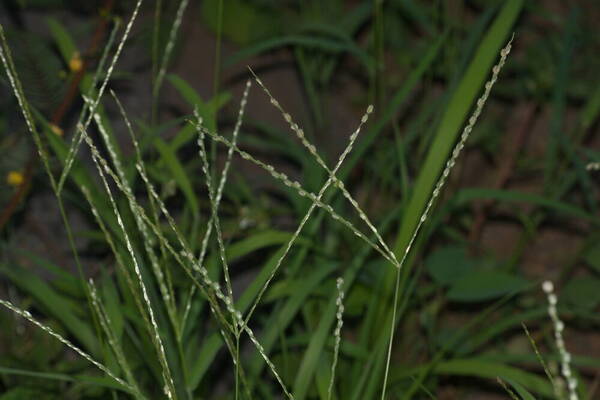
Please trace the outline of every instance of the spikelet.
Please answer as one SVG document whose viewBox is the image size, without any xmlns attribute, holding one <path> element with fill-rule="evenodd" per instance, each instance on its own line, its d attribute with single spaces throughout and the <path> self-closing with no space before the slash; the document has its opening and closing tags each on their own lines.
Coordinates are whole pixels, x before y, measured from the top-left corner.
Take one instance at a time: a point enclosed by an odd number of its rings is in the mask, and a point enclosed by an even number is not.
<svg viewBox="0 0 600 400">
<path fill-rule="evenodd" d="M 548 313 L 553 323 L 555 334 L 555 341 L 561 360 L 561 372 L 566 382 L 569 395 L 569 400 L 578 400 L 579 398 L 576 391 L 578 382 L 573 375 L 571 367 L 571 355 L 567 350 L 564 341 L 562 333 L 565 327 L 563 322 L 558 315 L 556 306 L 557 304 L 557 297 L 554 291 L 554 284 L 548 280 L 542 283 L 543 291 L 546 293 L 548 302 Z"/>
<path fill-rule="evenodd" d="M 339 353 L 339 349 L 341 340 L 341 331 L 343 324 L 343 320 L 344 306 L 343 302 L 344 298 L 344 294 L 343 287 L 344 281 L 342 277 L 338 277 L 336 281 L 336 286 L 338 295 L 336 299 L 336 303 L 337 309 L 336 315 L 337 323 L 334 332 L 335 343 L 334 346 L 334 353 L 333 360 L 331 368 L 331 375 L 329 384 L 328 389 L 328 400 L 331 400 L 335 378 L 335 374 L 336 370 Z"/>
</svg>

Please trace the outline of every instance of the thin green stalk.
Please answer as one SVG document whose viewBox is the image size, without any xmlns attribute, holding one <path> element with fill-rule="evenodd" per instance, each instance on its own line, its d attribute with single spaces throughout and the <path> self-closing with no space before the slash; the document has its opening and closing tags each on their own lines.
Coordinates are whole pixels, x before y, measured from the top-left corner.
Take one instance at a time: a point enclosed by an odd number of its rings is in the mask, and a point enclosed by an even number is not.
<svg viewBox="0 0 600 400">
<path fill-rule="evenodd" d="M 165 48 L 158 73 L 154 82 L 152 94 L 153 100 L 153 121 L 155 121 L 156 115 L 156 110 L 158 98 L 164 77 L 165 77 L 168 63 L 175 44 L 177 33 L 181 25 L 185 11 L 189 3 L 189 0 L 181 0 L 171 29 L 169 34 L 169 38 Z"/>
<path fill-rule="evenodd" d="M 497 380 L 499 384 L 500 384 L 510 397 L 510 398 L 514 400 L 518 400 L 520 399 L 507 385 L 500 377 L 497 377 Z"/>
<path fill-rule="evenodd" d="M 89 279 L 89 287 L 93 305 L 101 325 L 119 365 L 125 374 L 127 380 L 134 390 L 135 390 L 136 398 L 141 399 L 146 399 L 141 393 L 133 375 L 132 371 L 123 352 L 120 342 L 113 329 L 111 321 L 98 294 L 92 279 Z"/>
<path fill-rule="evenodd" d="M 201 130 L 198 139 L 198 144 L 200 156 L 202 163 L 202 167 L 205 177 L 211 205 L 211 217 L 215 228 L 221 261 L 223 268 L 223 272 L 226 284 L 227 295 L 227 299 L 232 305 L 234 304 L 232 288 L 229 271 L 229 267 L 226 259 L 225 248 L 222 237 L 219 218 L 218 216 L 216 200 L 212 182 L 212 177 L 210 173 L 210 167 L 208 162 L 208 158 L 204 144 L 204 136 Z M 238 328 L 236 324 L 233 324 L 234 335 L 238 337 Z M 201 124 L 201 118 L 197 110 L 194 111 L 199 124 Z"/>
<path fill-rule="evenodd" d="M 237 143 L 239 132 L 240 131 L 244 116 L 248 97 L 251 86 L 251 81 L 248 80 L 241 100 L 237 119 L 232 136 L 232 143 L 235 147 Z M 218 210 L 222 197 L 225 185 L 226 184 L 233 154 L 233 146 L 228 151 L 226 160 L 222 171 L 221 176 L 217 190 L 214 207 L 217 211 Z M 200 254 L 197 262 L 199 265 L 203 265 L 208 245 L 212 232 L 214 216 L 211 211 L 211 215 L 207 224 L 206 232 L 201 245 Z M 191 303 L 195 293 L 195 286 L 191 286 L 190 293 L 185 304 L 184 312 L 181 323 L 182 327 L 182 332 L 185 325 L 191 307 Z"/>
<path fill-rule="evenodd" d="M 344 282 L 343 278 L 339 277 L 336 282 L 336 287 L 338 292 L 338 296 L 336 300 L 337 310 L 336 316 L 337 320 L 337 324 L 334 333 L 335 342 L 334 347 L 334 352 L 332 364 L 331 369 L 331 375 L 327 393 L 328 393 L 327 400 L 331 400 L 332 396 L 336 370 L 339 353 L 339 349 L 341 340 L 341 330 L 343 325 L 343 321 L 344 305 L 343 306 L 344 293 L 342 289 Z"/>
<path fill-rule="evenodd" d="M 235 364 L 235 400 L 239 400 L 239 362 L 240 364 L 239 352 L 240 336 L 236 334 L 236 349 L 235 354 L 236 358 L 234 362 Z"/>
<path fill-rule="evenodd" d="M 542 367 L 547 377 L 551 383 L 554 388 L 557 395 L 559 394 L 559 392 L 557 384 L 547 365 L 540 352 L 535 341 L 529 331 L 525 323 L 521 322 L 522 327 L 533 349 L 535 354 L 538 361 Z"/>
</svg>

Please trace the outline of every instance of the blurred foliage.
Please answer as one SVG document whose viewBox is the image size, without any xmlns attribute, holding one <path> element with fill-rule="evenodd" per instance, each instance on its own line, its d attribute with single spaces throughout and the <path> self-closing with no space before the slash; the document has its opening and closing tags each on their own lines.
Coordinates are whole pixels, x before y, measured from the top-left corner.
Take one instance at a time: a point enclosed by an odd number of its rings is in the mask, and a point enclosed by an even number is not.
<svg viewBox="0 0 600 400">
<path fill-rule="evenodd" d="M 209 131 L 230 135 L 240 99 L 233 93 L 247 63 L 271 53 L 291 61 L 310 118 L 301 122 L 306 136 L 320 144 L 337 121 L 331 118 L 332 101 L 354 111 L 372 102 L 377 109 L 338 175 L 400 259 L 419 221 L 452 148 L 502 46 L 514 30 L 513 52 L 467 147 L 467 160 L 459 162 L 453 180 L 416 239 L 395 287 L 397 270 L 321 209 L 312 216 L 256 310 L 250 325 L 295 399 L 327 399 L 336 317 L 336 277 L 345 277 L 345 311 L 334 399 L 372 399 L 380 397 L 390 330 L 397 330 L 386 398 L 420 398 L 451 390 L 456 399 L 486 391 L 505 393 L 492 382 L 499 377 L 522 398 L 551 398 L 555 393 L 520 327 L 526 322 L 546 358 L 556 363 L 551 325 L 537 280 L 551 276 L 559 286 L 560 312 L 567 324 L 567 343 L 577 341 L 579 329 L 598 330 L 600 267 L 597 171 L 586 170 L 586 163 L 600 160 L 597 144 L 600 103 L 600 44 L 593 18 L 600 10 L 570 5 L 566 16 L 545 2 L 507 1 L 465 1 L 219 0 L 191 1 L 183 23 L 199 23 L 233 48 L 217 65 L 212 96 L 207 96 L 194 86 L 197 80 L 169 72 L 174 62 L 192 56 L 212 65 L 214 57 L 202 49 L 192 55 L 182 52 L 187 36 L 181 33 L 170 43 L 174 19 L 182 2 L 146 2 L 123 52 L 134 54 L 135 71 L 127 71 L 118 63 L 108 88 L 147 94 L 134 86 L 136 74 L 151 76 L 147 86 L 156 85 L 163 57 L 168 71 L 163 84 L 186 106 L 171 106 L 152 88 L 154 109 L 131 117 L 133 133 L 140 145 L 136 155 L 111 95 L 106 91 L 89 130 L 108 166 L 119 170 L 159 233 L 139 230 L 136 209 L 109 179 L 115 207 L 86 151 L 77 155 L 58 203 L 70 214 L 81 211 L 83 221 L 73 226 L 77 253 L 85 268 L 78 274 L 51 255 L 19 250 L 30 200 L 51 190 L 41 162 L 36 163 L 31 188 L 4 229 L 0 256 L 1 298 L 11 300 L 75 343 L 126 380 L 129 367 L 145 396 L 162 397 L 163 376 L 134 274 L 139 266 L 164 340 L 178 398 L 247 398 L 281 398 L 280 388 L 251 342 L 242 336 L 236 352 L 245 375 L 237 375 L 225 340 L 236 338 L 226 329 L 231 317 L 212 318 L 213 297 L 196 293 L 180 255 L 188 249 L 197 256 L 211 220 L 212 203 L 196 145 L 198 133 L 188 122 L 195 109 Z M 15 0 L 3 2 L 5 31 L 17 71 L 50 158 L 50 171 L 57 180 L 63 171 L 84 94 L 94 99 L 107 68 L 94 76 L 104 46 L 113 45 L 106 54 L 110 60 L 134 6 L 134 1 L 116 1 L 107 13 L 109 1 Z M 218 213 L 225 253 L 212 235 L 204 262 L 212 280 L 223 282 L 221 256 L 232 266 L 236 306 L 245 316 L 311 203 L 292 188 L 275 182 L 235 157 Z M 42 331 L 5 311 L 0 316 L 0 400 L 34 398 L 126 398 L 128 391 Z M 316 194 L 329 176 L 299 142 L 270 122 L 245 118 L 239 146 L 284 171 Z M 1 205 L 9 204 L 20 186 L 9 183 L 9 173 L 21 173 L 38 154 L 12 93 L 4 68 L 0 68 L 0 143 Z M 493 177 L 507 165 L 504 149 L 513 138 L 515 114 L 527 103 L 534 103 L 534 116 L 546 134 L 521 145 L 505 182 L 495 186 Z M 575 237 L 576 250 L 562 257 L 570 243 L 543 249 L 556 263 L 531 271 L 527 255 L 547 227 Z M 484 221 L 508 224 L 517 232 L 502 252 L 487 242 L 471 243 L 470 233 L 481 207 Z M 584 354 L 572 356 L 583 396 L 600 360 Z M 337 192 L 324 193 L 323 201 L 361 230 L 366 226 Z M 228 149 L 215 145 L 209 152 L 215 186 Z M 86 51 L 97 24 L 107 22 L 99 51 Z M 94 278 L 104 312 L 93 309 L 88 278 Z M 258 75 L 289 66 L 267 58 Z M 157 203 L 164 202 L 178 226 L 174 233 Z M 138 175 L 141 164 L 156 187 L 157 198 L 152 198 L 148 183 Z M 53 122 L 56 111 L 65 104 L 68 110 L 58 127 Z M 80 82 L 74 81 L 79 69 L 73 60 L 88 63 Z M 484 159 L 474 172 L 468 169 L 476 155 Z M 114 335 L 110 336 L 102 325 L 104 314 Z M 218 80 L 222 68 L 235 78 Z M 362 110 L 344 118 L 358 122 Z M 68 242 L 51 231 L 51 241 Z M 73 87 L 78 95 L 70 101 L 67 94 Z M 319 152 L 327 162 L 334 156 Z M 117 351 L 130 363 L 124 366 Z"/>
</svg>

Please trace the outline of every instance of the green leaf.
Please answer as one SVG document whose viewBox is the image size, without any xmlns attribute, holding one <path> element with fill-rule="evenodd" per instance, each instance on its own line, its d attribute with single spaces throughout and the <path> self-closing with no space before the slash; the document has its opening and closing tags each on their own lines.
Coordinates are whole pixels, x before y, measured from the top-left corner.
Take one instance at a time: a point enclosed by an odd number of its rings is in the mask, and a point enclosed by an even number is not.
<svg viewBox="0 0 600 400">
<path fill-rule="evenodd" d="M 330 296 L 323 308 L 323 311 L 317 326 L 312 333 L 310 341 L 308 346 L 304 353 L 300 366 L 298 369 L 293 387 L 293 395 L 296 400 L 302 400 L 306 398 L 318 364 L 319 360 L 328 337 L 331 337 L 332 327 L 336 317 L 337 307 L 336 302 L 338 293 L 334 292 Z M 370 248 L 366 246 L 345 270 L 343 275 L 344 283 L 341 289 L 346 294 L 353 283 L 360 269 L 363 266 L 365 257 L 370 253 Z"/>
<path fill-rule="evenodd" d="M 464 247 L 452 246 L 447 246 L 433 252 L 425 261 L 425 265 L 428 272 L 436 282 L 442 285 L 448 285 L 454 283 L 459 280 L 473 269 L 475 265 L 475 261 L 468 258 Z"/>
<path fill-rule="evenodd" d="M 494 62 L 498 59 L 500 50 L 505 44 L 513 25 L 523 6 L 523 0 L 507 0 L 502 9 L 482 41 L 450 101 L 434 136 L 434 140 L 415 185 L 408 205 L 403 214 L 402 223 L 394 249 L 396 255 L 401 255 L 407 246 L 430 197 L 436 182 L 445 164 L 451 149 L 457 138 L 468 113 L 480 92 Z"/>
<path fill-rule="evenodd" d="M 79 382 L 90 385 L 111 388 L 120 390 L 124 392 L 131 392 L 127 388 L 117 383 L 111 378 L 106 376 L 104 377 L 99 377 L 83 375 L 52 373 L 48 373 L 10 368 L 0 366 L 0 374 L 23 376 L 44 379 L 73 382 Z M 36 399 L 40 399 L 39 397 L 35 397 Z M 26 399 L 31 399 L 31 396 Z"/>
<path fill-rule="evenodd" d="M 230 100 L 231 96 L 228 92 L 218 94 L 209 101 L 205 102 L 197 92 L 185 80 L 174 74 L 171 74 L 166 77 L 179 93 L 193 109 L 197 108 L 200 116 L 203 120 L 204 125 L 212 132 L 216 132 L 216 121 L 215 116 L 217 111 L 225 105 Z"/>
<path fill-rule="evenodd" d="M 460 205 L 470 204 L 473 200 L 480 199 L 492 199 L 510 202 L 527 203 L 536 205 L 566 215 L 591 221 L 596 224 L 600 224 L 600 218 L 590 214 L 575 206 L 543 196 L 510 190 L 471 188 L 461 190 L 452 198 L 451 202 Z"/>
<path fill-rule="evenodd" d="M 60 398 L 56 395 L 42 392 L 38 389 L 27 387 L 22 387 L 20 386 L 15 388 L 8 391 L 2 395 L 0 395 L 0 400 L 28 400 L 32 399 L 41 400 L 52 400 Z"/>
<path fill-rule="evenodd" d="M 311 273 L 306 275 L 303 283 L 285 302 L 281 310 L 272 315 L 266 329 L 261 335 L 259 340 L 264 350 L 268 354 L 281 333 L 292 320 L 309 295 L 316 287 L 333 269 L 334 265 L 330 264 L 315 270 Z M 203 344 L 200 356 L 194 357 L 190 369 L 190 386 L 194 388 L 198 385 L 201 379 L 208 370 L 223 343 L 219 334 L 212 334 Z M 268 277 L 281 253 L 282 249 L 278 249 L 264 266 L 236 303 L 236 308 L 243 313 L 251 306 L 253 300 Z M 252 360 L 249 370 L 257 376 L 265 365 L 261 356 L 257 353 Z"/>
<path fill-rule="evenodd" d="M 120 232 L 115 218 L 114 218 L 112 209 L 104 192 L 99 190 L 95 180 L 92 176 L 89 171 L 79 160 L 75 159 L 69 175 L 79 188 L 85 187 L 90 193 L 93 202 L 102 217 L 114 232 Z M 64 166 L 68 152 L 68 147 L 66 143 L 51 130 L 48 121 L 38 112 L 34 109 L 32 109 L 34 116 L 44 127 L 43 131 L 51 149 Z"/>
<path fill-rule="evenodd" d="M 169 143 L 169 145 L 174 152 L 175 152 L 184 145 L 196 139 L 198 134 L 194 125 L 189 124 L 185 124 L 177 133 Z"/>
<path fill-rule="evenodd" d="M 463 341 L 460 346 L 453 346 L 452 350 L 454 354 L 462 356 L 472 353 L 478 349 L 482 348 L 488 344 L 493 342 L 494 339 L 502 335 L 506 335 L 508 331 L 521 328 L 523 323 L 534 323 L 535 321 L 544 320 L 548 317 L 547 307 L 544 306 L 517 313 L 511 308 L 506 309 L 504 316 L 494 321 L 494 323 L 483 326 L 479 329 L 469 334 L 468 341 Z"/>
<path fill-rule="evenodd" d="M 476 302 L 494 299 L 506 294 L 522 290 L 528 285 L 528 282 L 523 278 L 500 271 L 490 270 L 476 270 L 466 275 L 452 284 L 447 294 L 449 300 L 460 302 Z"/>
<path fill-rule="evenodd" d="M 474 359 L 457 359 L 440 362 L 433 367 L 433 373 L 440 375 L 455 376 L 469 376 L 492 380 L 500 377 L 504 380 L 509 380 L 513 383 L 517 383 L 530 390 L 544 396 L 553 396 L 554 392 L 551 383 L 547 380 L 537 375 L 502 363 L 473 358 Z M 399 379 L 405 379 L 415 375 L 422 369 L 431 367 L 428 365 L 423 367 L 412 368 L 396 369 L 392 374 L 392 382 L 397 381 Z"/>
<path fill-rule="evenodd" d="M 85 298 L 85 294 L 82 289 L 83 289 L 81 284 L 77 277 L 68 272 L 65 268 L 56 265 L 47 260 L 40 257 L 32 253 L 17 249 L 16 251 L 23 256 L 29 259 L 38 266 L 43 268 L 52 273 L 54 277 L 49 283 L 63 294 L 73 297 L 82 299 Z"/>
<path fill-rule="evenodd" d="M 11 49 L 13 61 L 25 96 L 30 106 L 49 114 L 60 105 L 67 87 L 64 80 L 60 76 L 64 65 L 57 54 L 44 37 L 34 33 L 18 29 L 11 29 L 6 31 L 6 37 Z"/>
<path fill-rule="evenodd" d="M 561 300 L 574 306 L 586 309 L 586 310 L 590 311 L 600 304 L 600 279 L 593 277 L 576 277 L 571 279 L 563 289 L 561 293 Z"/>
<path fill-rule="evenodd" d="M 51 34 L 55 41 L 63 59 L 67 61 L 70 60 L 77 51 L 77 48 L 71 36 L 68 32 L 60 22 L 54 18 L 48 17 L 46 20 Z"/>
<path fill-rule="evenodd" d="M 596 83 L 591 85 L 594 90 L 588 99 L 585 106 L 581 112 L 580 121 L 581 130 L 585 131 L 589 129 L 600 114 L 600 83 Z"/>
<path fill-rule="evenodd" d="M 565 24 L 559 57 L 555 61 L 558 66 L 554 80 L 552 93 L 551 112 L 550 116 L 548 141 L 545 153 L 544 176 L 546 193 L 553 184 L 553 178 L 558 177 L 557 172 L 557 167 L 559 163 L 559 157 L 562 153 L 566 153 L 567 158 L 572 158 L 568 148 L 569 143 L 564 131 L 564 123 L 566 118 L 567 100 L 566 102 L 567 90 L 570 84 L 572 59 L 575 49 L 575 33 L 578 28 L 577 13 L 573 7 Z"/>
<path fill-rule="evenodd" d="M 292 233 L 274 230 L 269 230 L 260 232 L 227 246 L 226 253 L 227 258 L 230 262 L 240 258 L 257 250 L 274 245 L 287 243 L 292 235 Z M 304 239 L 298 237 L 298 243 L 307 243 Z"/>
<path fill-rule="evenodd" d="M 200 109 L 201 117 L 206 117 L 201 113 L 206 110 L 202 109 L 205 103 L 197 92 L 185 80 L 178 76 L 174 74 L 170 74 L 166 77 L 184 99 L 185 101 L 193 107 L 197 105 Z"/>
<path fill-rule="evenodd" d="M 76 313 L 85 311 L 86 307 L 82 307 L 77 303 L 59 294 L 46 283 L 33 273 L 14 265 L 8 266 L 4 264 L 0 264 L 0 271 L 9 278 L 16 285 L 31 296 L 36 299 L 37 304 L 49 313 L 52 317 L 61 322 L 66 329 L 83 344 L 88 351 L 93 353 L 97 345 L 96 339 L 89 325 L 78 317 Z"/>
<path fill-rule="evenodd" d="M 109 274 L 103 271 L 101 290 L 103 303 L 105 307 L 111 325 L 110 327 L 113 331 L 116 337 L 120 339 L 122 335 L 124 326 L 124 322 L 123 309 L 127 306 L 121 303 L 118 291 L 112 278 Z"/>
<path fill-rule="evenodd" d="M 517 382 L 511 379 L 500 377 L 504 380 L 512 386 L 512 387 L 517 393 L 521 398 L 523 400 L 536 400 L 534 396 L 526 390 L 524 386 Z"/>
<path fill-rule="evenodd" d="M 193 215 L 197 217 L 199 213 L 199 202 L 194 190 L 188 174 L 176 155 L 167 144 L 165 141 L 160 138 L 156 137 L 153 142 L 154 146 L 159 153 L 163 162 L 170 171 L 177 185 L 181 190 L 184 195 L 193 214 Z"/>
<path fill-rule="evenodd" d="M 271 317 L 266 325 L 267 327 L 259 339 L 267 353 L 269 353 L 279 337 L 281 336 L 309 297 L 315 290 L 318 284 L 322 282 L 326 276 L 332 272 L 336 266 L 335 264 L 323 265 L 304 276 L 303 283 L 297 286 L 296 290 L 289 296 L 281 308 Z M 254 376 L 258 376 L 265 364 L 263 360 L 259 356 L 255 356 L 250 369 Z"/>
<path fill-rule="evenodd" d="M 209 28 L 216 32 L 219 30 L 219 7 L 221 2 L 222 6 L 222 31 L 225 36 L 232 41 L 239 44 L 244 44 L 266 36 L 275 34 L 278 30 L 280 23 L 277 15 L 272 15 L 266 12 L 264 7 L 259 7 L 252 2 L 237 0 L 206 0 L 202 2 L 202 14 L 204 21 Z"/>
<path fill-rule="evenodd" d="M 585 252 L 584 257 L 585 261 L 595 270 L 600 273 L 600 246 L 594 245 L 596 246 L 592 246 Z"/>
<path fill-rule="evenodd" d="M 369 55 L 351 42 L 321 37 L 315 37 L 311 35 L 287 35 L 289 36 L 278 37 L 266 40 L 245 48 L 232 56 L 226 61 L 225 65 L 231 65 L 241 61 L 251 56 L 269 51 L 278 48 L 290 46 L 299 46 L 311 49 L 317 49 L 328 52 L 334 53 L 347 52 L 354 55 L 361 63 L 367 71 L 373 70 L 373 62 Z"/>
</svg>

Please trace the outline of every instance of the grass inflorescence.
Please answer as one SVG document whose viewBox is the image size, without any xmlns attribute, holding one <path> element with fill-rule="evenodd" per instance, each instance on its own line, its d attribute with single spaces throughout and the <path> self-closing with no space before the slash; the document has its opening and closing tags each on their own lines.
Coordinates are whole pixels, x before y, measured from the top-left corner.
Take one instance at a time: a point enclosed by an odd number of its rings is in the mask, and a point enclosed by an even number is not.
<svg viewBox="0 0 600 400">
<path fill-rule="evenodd" d="M 52 124 L 28 100 L 1 26 L 0 58 L 10 87 L 41 158 L 65 226 L 79 277 L 62 283 L 73 297 L 56 294 L 52 284 L 20 272 L 9 276 L 35 295 L 50 294 L 61 303 L 56 309 L 41 301 L 39 309 L 63 324 L 60 331 L 13 302 L 0 298 L 0 305 L 56 339 L 104 374 L 101 378 L 73 373 L 72 379 L 92 386 L 89 396 L 184 399 L 208 398 L 375 399 L 433 397 L 438 375 L 465 375 L 495 381 L 514 399 L 561 394 L 526 327 L 526 333 L 551 382 L 492 353 L 478 358 L 477 349 L 522 322 L 508 316 L 499 326 L 477 332 L 472 328 L 503 312 L 502 306 L 529 287 L 506 268 L 492 270 L 490 279 L 472 280 L 487 272 L 470 268 L 470 254 L 449 249 L 448 264 L 457 258 L 456 272 L 467 271 L 460 278 L 427 257 L 425 265 L 434 282 L 421 289 L 420 275 L 412 266 L 428 235 L 427 229 L 443 224 L 435 209 L 502 72 L 516 37 L 506 40 L 524 2 L 511 0 L 502 5 L 490 28 L 472 39 L 483 37 L 454 92 L 431 139 L 431 146 L 412 186 L 408 181 L 407 144 L 399 140 L 402 197 L 382 223 L 351 183 L 350 174 L 404 99 L 437 56 L 446 33 L 430 47 L 389 109 L 383 100 L 384 80 L 380 73 L 369 76 L 377 109 L 369 103 L 347 137 L 344 148 L 333 162 L 318 149 L 309 124 L 301 127 L 263 79 L 250 67 L 230 134 L 219 128 L 217 113 L 225 95 L 204 101 L 180 80 L 170 80 L 193 103 L 181 119 L 161 126 L 160 97 L 189 1 L 178 2 L 162 50 L 159 46 L 162 25 L 153 27 L 151 125 L 131 117 L 117 90 L 108 88 L 143 3 L 137 0 L 119 41 L 116 23 L 96 68 L 79 88 L 83 106 L 69 141 L 52 133 Z M 236 182 L 248 166 L 265 173 L 286 196 L 295 212 L 290 229 L 248 229 L 230 215 L 246 207 L 244 193 L 254 190 Z M 299 154 L 309 180 L 285 172 L 279 163 L 254 150 L 247 134 L 255 124 L 246 114 L 253 86 L 274 107 L 290 134 L 280 139 L 291 155 Z M 95 224 L 93 238 L 104 247 L 106 265 L 99 274 L 91 274 L 76 242 L 66 205 L 75 197 L 89 213 L 89 220 Z M 430 320 L 448 301 L 493 302 L 469 324 L 445 338 L 438 337 Z M 569 399 L 579 399 L 571 354 L 566 350 L 552 284 L 543 285 Z M 300 34 L 282 41 L 366 56 L 361 49 L 338 39 L 341 33 L 316 24 L 310 28 L 323 34 L 323 39 L 310 40 Z M 378 65 L 384 63 L 384 2 L 376 1 L 374 46 Z M 105 107 L 115 106 L 132 147 L 130 155 L 123 151 Z M 301 49 L 296 52 L 304 78 L 309 70 L 331 71 L 335 66 L 325 56 L 312 66 Z M 427 334 L 426 349 L 408 344 L 414 337 L 399 328 L 412 327 Z M 574 211 L 560 201 L 533 198 L 540 205 L 568 213 Z M 179 131 L 172 141 L 164 140 L 160 131 L 170 124 Z M 219 37 L 228 5 L 217 1 Z M 219 38 L 214 88 L 218 91 L 221 65 Z M 249 264 L 250 280 L 241 279 L 240 259 Z M 194 149 L 191 161 L 179 157 L 184 146 Z M 156 2 L 155 25 L 162 19 L 162 2 Z M 543 318 L 545 309 L 524 311 Z M 397 363 L 395 353 L 412 352 Z M 591 162 L 584 169 L 594 171 L 599 163 Z M 174 200 L 169 187 L 183 193 Z M 315 82 L 308 82 L 313 103 Z M 459 344 L 470 333 L 473 341 Z M 348 244 L 349 250 L 330 252 Z M 89 152 L 88 164 L 80 148 Z"/>
</svg>

